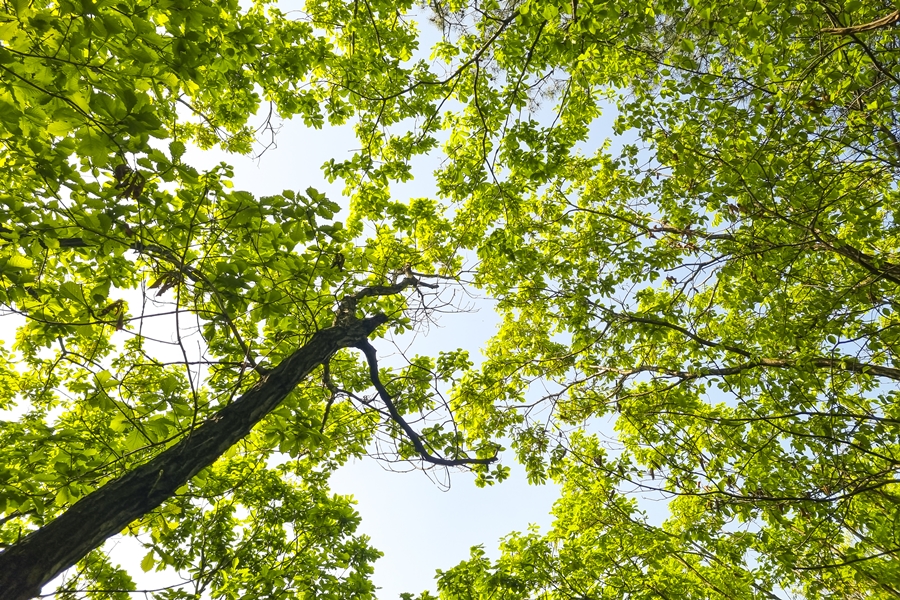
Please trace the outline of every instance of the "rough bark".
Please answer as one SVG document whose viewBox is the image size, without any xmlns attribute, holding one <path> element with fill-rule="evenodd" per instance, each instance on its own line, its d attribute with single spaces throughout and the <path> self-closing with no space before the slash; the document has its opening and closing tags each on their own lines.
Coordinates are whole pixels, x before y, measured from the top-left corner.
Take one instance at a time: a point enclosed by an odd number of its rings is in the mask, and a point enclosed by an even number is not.
<svg viewBox="0 0 900 600">
<path fill-rule="evenodd" d="M 249 433 L 253 426 L 278 406 L 293 389 L 314 369 L 339 349 L 357 345 L 388 319 L 382 314 L 360 320 L 352 317 L 339 319 L 333 327 L 317 332 L 310 341 L 282 362 L 249 391 L 202 424 L 186 438 L 143 465 L 108 483 L 79 501 L 57 518 L 0 554 L 0 600 L 25 600 L 40 594 L 42 586 L 138 518 L 159 506 L 179 488 Z"/>
</svg>

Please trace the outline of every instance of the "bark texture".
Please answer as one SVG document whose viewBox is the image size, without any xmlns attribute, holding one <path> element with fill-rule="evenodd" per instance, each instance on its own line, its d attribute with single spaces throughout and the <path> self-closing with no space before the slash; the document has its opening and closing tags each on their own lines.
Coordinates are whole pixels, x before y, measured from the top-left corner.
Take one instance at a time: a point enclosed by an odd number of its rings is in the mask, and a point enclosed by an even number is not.
<svg viewBox="0 0 900 600">
<path fill-rule="evenodd" d="M 292 390 L 314 369 L 339 349 L 357 345 L 388 319 L 382 314 L 360 320 L 352 317 L 339 319 L 334 326 L 317 332 L 309 342 L 283 361 L 253 388 L 205 422 L 183 440 L 146 463 L 110 482 L 80 500 L 53 521 L 28 535 L 15 545 L 0 554 L 0 600 L 26 600 L 40 594 L 41 587 L 132 522 L 160 505 L 199 471 L 209 465 L 251 431 L 252 427 L 279 405 Z"/>
</svg>

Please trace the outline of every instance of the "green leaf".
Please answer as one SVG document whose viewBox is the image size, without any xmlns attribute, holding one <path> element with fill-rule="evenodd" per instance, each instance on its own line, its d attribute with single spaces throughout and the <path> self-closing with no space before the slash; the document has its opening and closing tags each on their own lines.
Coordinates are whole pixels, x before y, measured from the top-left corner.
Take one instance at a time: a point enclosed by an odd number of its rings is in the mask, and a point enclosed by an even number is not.
<svg viewBox="0 0 900 600">
<path fill-rule="evenodd" d="M 83 294 L 80 285 L 70 281 L 62 283 L 59 287 L 59 292 L 61 297 L 79 302 L 83 302 Z"/>
<path fill-rule="evenodd" d="M 32 260 L 24 256 L 20 255 L 14 255 L 9 257 L 6 263 L 6 268 L 23 269 L 27 269 L 32 268 L 33 264 Z"/>
<path fill-rule="evenodd" d="M 98 162 L 104 162 L 112 151 L 108 145 L 108 138 L 101 132 L 90 126 L 84 126 L 76 132 L 77 150 L 79 154 Z"/>
<path fill-rule="evenodd" d="M 141 561 L 140 565 L 142 570 L 146 573 L 153 569 L 156 563 L 154 553 L 155 552 L 151 550 L 145 555 Z"/>
</svg>

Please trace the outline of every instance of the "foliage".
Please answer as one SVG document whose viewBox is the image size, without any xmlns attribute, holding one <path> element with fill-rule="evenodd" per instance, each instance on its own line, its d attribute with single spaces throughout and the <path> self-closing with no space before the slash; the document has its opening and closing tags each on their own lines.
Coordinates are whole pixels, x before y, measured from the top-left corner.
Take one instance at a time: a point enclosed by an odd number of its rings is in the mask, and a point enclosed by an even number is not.
<svg viewBox="0 0 900 600">
<path fill-rule="evenodd" d="M 415 361 L 388 386 L 405 414 L 437 407 L 434 380 L 450 381 L 453 429 L 425 428 L 426 441 L 450 456 L 467 447 L 483 458 L 506 435 L 534 481 L 555 480 L 563 486 L 552 532 L 509 536 L 493 563 L 481 551 L 438 578 L 441 597 L 594 597 L 885 598 L 900 594 L 898 498 L 898 298 L 900 274 L 896 177 L 900 163 L 896 7 L 882 2 L 519 1 L 474 3 L 310 2 L 297 19 L 268 4 L 118 2 L 7 3 L 0 27 L 3 223 L 2 302 L 28 318 L 2 374 L 3 407 L 27 398 L 29 412 L 3 428 L 5 544 L 187 433 L 284 357 L 333 319 L 334 298 L 414 272 L 465 280 L 464 259 L 477 255 L 472 286 L 496 298 L 503 321 L 477 369 L 460 353 Z M 402 427 L 357 403 L 335 402 L 335 388 L 360 399 L 373 381 L 351 353 L 334 358 L 324 383 L 307 380 L 227 458 L 138 525 L 161 548 L 151 556 L 190 571 L 218 594 L 276 594 L 247 579 L 299 593 L 281 567 L 240 570 L 258 546 L 232 531 L 271 533 L 309 501 L 337 514 L 338 529 L 315 529 L 305 573 L 353 564 L 352 589 L 365 596 L 371 550 L 356 537 L 346 505 L 323 496 L 323 477 L 349 455 L 362 453 L 382 421 L 405 459 L 418 453 Z M 344 181 L 353 205 L 346 226 L 332 220 L 338 207 L 314 190 L 261 199 L 229 189 L 227 165 L 203 174 L 181 161 L 187 143 L 248 153 L 256 133 L 247 123 L 265 101 L 278 114 L 318 126 L 354 121 L 362 149 L 352 159 L 326 163 L 326 175 Z M 123 292 L 142 284 L 158 288 L 201 331 L 209 366 L 169 365 L 148 354 L 148 341 Z M 417 155 L 442 153 L 435 200 L 393 200 L 392 184 L 409 180 Z M 398 331 L 414 326 L 415 294 L 367 300 L 362 308 L 390 315 Z M 227 473 L 246 468 L 257 495 L 232 495 Z M 201 519 L 228 542 L 206 563 Z M 602 113 L 614 113 L 617 139 L 597 147 L 596 131 Z M 649 517 L 640 498 L 666 500 L 670 514 L 661 525 Z M 102 585 L 124 585 L 122 577 L 107 566 L 82 570 Z M 428 61 L 418 58 L 426 45 L 427 17 L 441 30 Z M 232 501 L 247 506 L 254 524 L 237 529 Z M 273 469 L 265 460 L 278 449 L 297 460 Z M 277 494 L 286 504 L 253 512 Z M 504 475 L 478 466 L 483 483 Z M 160 523 L 179 513 L 176 524 L 172 535 Z"/>
<path fill-rule="evenodd" d="M 488 359 L 457 388 L 457 406 L 503 401 L 506 409 L 465 412 L 466 429 L 485 438 L 506 430 L 535 481 L 551 477 L 564 484 L 554 530 L 545 537 L 512 537 L 495 565 L 478 555 L 442 576 L 442 596 L 577 597 L 766 597 L 786 591 L 805 597 L 892 597 L 898 593 L 897 547 L 897 371 L 898 197 L 897 45 L 895 8 L 885 3 L 685 2 L 492 3 L 483 7 L 441 2 L 435 12 L 446 38 L 435 50 L 451 75 L 440 86 L 410 85 L 406 93 L 430 101 L 437 115 L 410 135 L 385 132 L 371 152 L 388 167 L 394 157 L 430 151 L 428 138 L 446 128 L 445 161 L 437 176 L 441 195 L 453 206 L 452 238 L 479 255 L 476 282 L 497 299 L 505 323 L 486 350 Z M 385 91 L 362 120 L 373 128 L 403 114 L 409 102 Z M 623 137 L 591 154 L 592 125 L 603 110 L 617 112 L 615 128 Z M 670 515 L 661 526 L 652 526 L 634 496 L 667 500 Z M 378 176 L 359 170 L 359 185 Z M 550 391 L 538 401 L 537 382 Z"/>
</svg>

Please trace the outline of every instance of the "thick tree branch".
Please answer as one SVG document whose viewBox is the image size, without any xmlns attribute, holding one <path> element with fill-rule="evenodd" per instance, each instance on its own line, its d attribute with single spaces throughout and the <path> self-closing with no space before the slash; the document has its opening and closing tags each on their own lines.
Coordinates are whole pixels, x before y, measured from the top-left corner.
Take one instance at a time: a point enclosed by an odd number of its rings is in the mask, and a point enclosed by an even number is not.
<svg viewBox="0 0 900 600">
<path fill-rule="evenodd" d="M 388 392 L 379 378 L 376 350 L 367 339 L 362 339 L 354 346 L 363 352 L 368 362 L 371 381 L 388 410 L 392 420 L 400 426 L 422 459 L 433 464 L 445 466 L 458 466 L 472 464 L 490 464 L 497 460 L 497 456 L 480 459 L 464 458 L 448 459 L 434 456 L 428 452 L 416 431 L 409 425 L 396 408 Z"/>
<path fill-rule="evenodd" d="M 283 361 L 240 398 L 211 417 L 184 439 L 146 463 L 105 485 L 77 502 L 61 515 L 0 554 L 0 600 L 25 600 L 39 594 L 41 587 L 132 522 L 159 506 L 202 469 L 210 465 L 227 450 L 247 435 L 256 424 L 278 406 L 304 378 L 339 349 L 360 345 L 379 326 L 389 320 L 387 316 L 380 314 L 364 319 L 348 318 L 329 328 L 315 333 L 309 342 Z M 373 295 L 362 292 L 356 296 Z"/>
<path fill-rule="evenodd" d="M 900 21 L 900 9 L 883 17 L 867 23 L 853 26 L 838 28 L 825 28 L 820 31 L 827 33 L 835 35 L 851 35 L 875 30 L 893 25 Z"/>
</svg>

